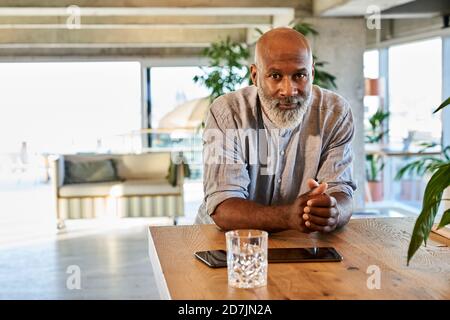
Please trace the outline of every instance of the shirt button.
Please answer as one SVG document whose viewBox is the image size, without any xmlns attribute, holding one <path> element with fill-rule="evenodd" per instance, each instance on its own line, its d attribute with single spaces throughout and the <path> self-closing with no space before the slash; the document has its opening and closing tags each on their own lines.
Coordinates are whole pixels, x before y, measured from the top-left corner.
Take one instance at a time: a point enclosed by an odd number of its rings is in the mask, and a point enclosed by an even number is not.
<svg viewBox="0 0 450 320">
<path fill-rule="evenodd" d="M 281 183 L 281 178 L 280 178 L 276 181 L 279 183 Z"/>
<path fill-rule="evenodd" d="M 285 153 L 283 149 L 280 153 L 282 155 L 286 154 Z"/>
</svg>

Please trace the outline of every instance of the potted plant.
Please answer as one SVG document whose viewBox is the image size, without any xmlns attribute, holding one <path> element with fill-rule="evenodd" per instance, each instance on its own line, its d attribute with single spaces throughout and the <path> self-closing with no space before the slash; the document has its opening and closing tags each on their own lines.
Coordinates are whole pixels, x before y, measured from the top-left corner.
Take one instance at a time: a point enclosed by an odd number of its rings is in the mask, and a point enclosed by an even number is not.
<svg viewBox="0 0 450 320">
<path fill-rule="evenodd" d="M 399 169 L 394 179 L 401 182 L 402 199 L 409 199 L 415 188 L 420 189 L 423 193 L 424 175 L 427 181 L 431 175 L 438 166 L 450 160 L 450 146 L 446 146 L 442 151 L 442 156 L 422 156 L 418 159 L 408 163 Z M 423 148 L 418 153 L 422 153 L 437 146 L 437 144 L 433 142 L 425 142 L 418 145 Z"/>
<path fill-rule="evenodd" d="M 404 171 L 413 170 L 425 170 L 433 173 L 429 181 L 426 186 L 423 198 L 422 209 L 415 223 L 408 250 L 407 266 L 423 241 L 425 245 L 431 231 L 441 203 L 441 201 L 450 201 L 448 197 L 443 197 L 444 191 L 449 188 L 450 184 L 450 146 L 446 146 L 443 150 L 444 157 L 440 159 L 423 159 L 421 163 L 416 162 L 409 165 Z M 450 208 L 447 206 L 444 210 L 443 215 L 439 224 L 438 229 L 450 224 Z M 450 104 L 450 98 L 449 96 L 433 113 L 437 112 Z"/>
<path fill-rule="evenodd" d="M 201 68 L 204 74 L 194 76 L 193 80 L 196 84 L 198 82 L 206 86 L 210 91 L 210 98 L 211 102 L 216 98 L 228 92 L 234 91 L 241 85 L 249 83 L 250 77 L 250 70 L 247 61 L 250 55 L 247 45 L 231 41 L 229 37 L 224 41 L 212 43 L 210 47 L 204 49 L 203 55 L 209 58 L 209 68 Z"/>
<path fill-rule="evenodd" d="M 366 155 L 366 175 L 371 195 L 373 201 L 381 201 L 383 197 L 381 177 L 381 173 L 384 167 L 384 162 L 383 157 L 375 152 Z M 390 114 L 389 112 L 384 112 L 380 107 L 369 119 L 369 126 L 366 130 L 365 139 L 365 144 L 378 144 L 383 140 L 384 135 L 388 133 L 388 130 L 384 130 L 384 121 L 387 120 Z"/>
</svg>

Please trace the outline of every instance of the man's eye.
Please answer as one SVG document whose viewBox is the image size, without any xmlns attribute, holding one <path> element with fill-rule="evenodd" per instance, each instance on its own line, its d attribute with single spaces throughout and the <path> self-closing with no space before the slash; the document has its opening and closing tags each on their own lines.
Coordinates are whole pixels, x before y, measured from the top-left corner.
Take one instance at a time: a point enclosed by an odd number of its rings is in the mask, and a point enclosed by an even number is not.
<svg viewBox="0 0 450 320">
<path fill-rule="evenodd" d="M 275 80 L 277 80 L 281 79 L 281 75 L 276 73 L 272 73 L 274 74 L 270 74 L 270 77 Z"/>
<path fill-rule="evenodd" d="M 308 76 L 304 73 L 297 73 L 296 75 L 295 73 L 295 78 L 298 79 L 303 79 L 307 77 Z"/>
</svg>

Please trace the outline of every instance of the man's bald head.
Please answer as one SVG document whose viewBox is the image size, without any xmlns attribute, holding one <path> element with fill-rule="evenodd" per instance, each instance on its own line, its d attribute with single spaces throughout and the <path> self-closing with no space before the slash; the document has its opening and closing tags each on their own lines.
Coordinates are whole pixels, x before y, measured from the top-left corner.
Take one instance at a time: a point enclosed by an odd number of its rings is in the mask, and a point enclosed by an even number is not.
<svg viewBox="0 0 450 320">
<path fill-rule="evenodd" d="M 312 64 L 312 55 L 310 46 L 308 41 L 302 34 L 291 28 L 282 27 L 273 29 L 263 34 L 256 43 L 255 54 L 255 64 L 258 66 L 262 66 L 272 60 L 281 61 L 288 59 L 301 59 L 307 63 Z"/>
</svg>

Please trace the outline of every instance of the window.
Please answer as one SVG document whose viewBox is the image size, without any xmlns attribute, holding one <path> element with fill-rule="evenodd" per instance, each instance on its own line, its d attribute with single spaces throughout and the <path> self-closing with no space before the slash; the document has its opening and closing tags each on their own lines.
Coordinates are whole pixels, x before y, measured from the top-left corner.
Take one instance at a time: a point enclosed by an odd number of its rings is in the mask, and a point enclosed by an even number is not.
<svg viewBox="0 0 450 320">
<path fill-rule="evenodd" d="M 0 131 L 2 138 L 0 152 L 18 152 L 25 141 L 28 148 L 37 152 L 97 152 L 103 139 L 141 129 L 141 71 L 139 62 L 43 62 L 41 63 L 0 63 Z"/>
<path fill-rule="evenodd" d="M 364 54 L 364 77 L 367 78 L 375 79 L 379 77 L 379 51 L 377 50 L 369 50 L 371 51 L 366 51 Z"/>
<path fill-rule="evenodd" d="M 202 70 L 198 67 L 152 67 L 150 72 L 151 84 L 151 103 L 152 107 L 151 116 L 151 122 L 152 128 L 158 128 L 160 120 L 168 113 L 181 104 L 190 100 L 209 96 L 209 92 L 207 88 L 196 83 L 194 83 L 193 78 L 196 75 L 202 75 Z"/>
<path fill-rule="evenodd" d="M 364 53 L 363 61 L 364 75 L 365 80 L 366 90 L 364 98 L 364 117 L 365 127 L 369 127 L 369 117 L 373 115 L 381 106 L 381 92 L 369 92 L 371 87 L 370 83 L 375 82 L 371 80 L 378 81 L 379 77 L 379 50 L 371 50 Z M 376 88 L 380 89 L 380 85 Z"/>
<path fill-rule="evenodd" d="M 389 47 L 389 110 L 391 114 L 389 123 L 389 139 L 392 144 L 403 146 L 421 142 L 431 142 L 440 143 L 442 127 L 440 116 L 431 114 L 441 102 L 442 78 L 442 66 L 441 37 L 428 40 Z"/>
<path fill-rule="evenodd" d="M 200 84 L 193 81 L 194 76 L 203 74 L 203 71 L 198 67 L 153 67 L 150 69 L 151 97 L 151 127 L 157 129 L 150 138 L 152 148 L 168 148 L 172 150 L 182 150 L 184 155 L 189 163 L 191 171 L 191 179 L 201 179 L 202 171 L 202 143 L 201 136 L 196 128 L 189 128 L 192 123 L 198 123 L 198 127 L 204 119 L 209 103 L 209 90 Z M 177 109 L 175 113 L 170 114 L 170 122 L 165 116 L 178 107 L 187 102 L 201 98 L 206 98 L 206 100 L 200 100 L 194 103 L 194 109 L 186 108 Z M 161 128 L 165 133 L 157 132 Z"/>
</svg>

